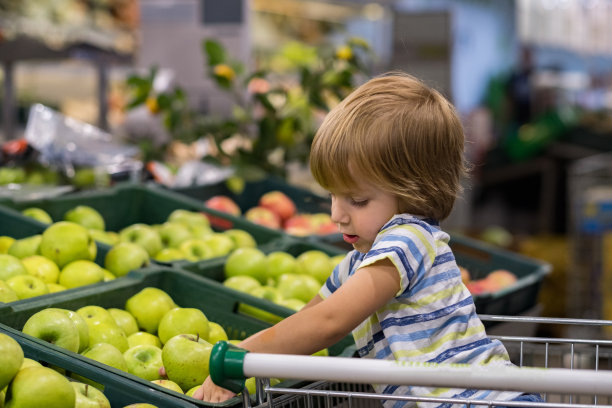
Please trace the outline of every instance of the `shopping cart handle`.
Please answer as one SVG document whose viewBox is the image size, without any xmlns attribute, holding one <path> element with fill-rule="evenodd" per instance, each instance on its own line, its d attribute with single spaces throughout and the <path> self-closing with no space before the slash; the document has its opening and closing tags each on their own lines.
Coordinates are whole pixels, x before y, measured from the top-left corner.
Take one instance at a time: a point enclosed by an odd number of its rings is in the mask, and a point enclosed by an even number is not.
<svg viewBox="0 0 612 408">
<path fill-rule="evenodd" d="M 244 357 L 249 351 L 238 347 L 226 341 L 218 341 L 212 348 L 209 364 L 210 370 L 210 377 L 215 384 L 233 392 L 238 393 L 242 392 L 245 386 L 245 382 L 246 378 L 244 374 L 243 367 Z"/>
</svg>

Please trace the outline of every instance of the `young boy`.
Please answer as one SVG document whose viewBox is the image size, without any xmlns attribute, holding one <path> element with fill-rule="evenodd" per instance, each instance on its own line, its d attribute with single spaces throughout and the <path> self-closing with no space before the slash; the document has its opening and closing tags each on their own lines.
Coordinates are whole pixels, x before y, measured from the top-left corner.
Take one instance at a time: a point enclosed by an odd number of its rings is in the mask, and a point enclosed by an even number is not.
<svg viewBox="0 0 612 408">
<path fill-rule="evenodd" d="M 331 193 L 331 215 L 343 236 L 354 248 L 335 269 L 317 296 L 298 312 L 277 324 L 242 341 L 239 346 L 254 352 L 309 355 L 334 344 L 349 333 L 353 334 L 360 357 L 421 362 L 482 364 L 503 366 L 511 364 L 504 346 L 498 341 L 489 339 L 475 309 L 472 297 L 461 281 L 460 272 L 448 243 L 450 236 L 439 228 L 439 221 L 447 217 L 460 190 L 460 180 L 465 174 L 463 129 L 453 106 L 440 94 L 409 75 L 394 73 L 374 78 L 358 88 L 327 115 L 312 144 L 310 163 L 312 173 L 317 182 Z M 374 385 L 377 392 L 386 394 L 506 400 L 524 399 L 520 392 L 507 392 L 385 385 Z M 218 387 L 208 378 L 195 396 L 211 402 L 220 402 L 234 395 Z M 386 406 L 402 406 L 404 402 L 388 400 Z"/>
</svg>

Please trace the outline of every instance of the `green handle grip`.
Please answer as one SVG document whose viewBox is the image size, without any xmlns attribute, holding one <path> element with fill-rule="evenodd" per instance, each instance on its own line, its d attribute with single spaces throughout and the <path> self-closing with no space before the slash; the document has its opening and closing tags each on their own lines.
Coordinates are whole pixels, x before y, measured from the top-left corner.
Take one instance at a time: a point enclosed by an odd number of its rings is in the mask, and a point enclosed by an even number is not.
<svg viewBox="0 0 612 408">
<path fill-rule="evenodd" d="M 244 357 L 249 351 L 238 347 L 226 341 L 218 341 L 212 348 L 209 364 L 210 368 L 210 375 L 212 380 L 215 384 L 233 392 L 238 393 L 242 392 L 245 386 L 245 382 L 246 378 L 243 369 Z"/>
</svg>

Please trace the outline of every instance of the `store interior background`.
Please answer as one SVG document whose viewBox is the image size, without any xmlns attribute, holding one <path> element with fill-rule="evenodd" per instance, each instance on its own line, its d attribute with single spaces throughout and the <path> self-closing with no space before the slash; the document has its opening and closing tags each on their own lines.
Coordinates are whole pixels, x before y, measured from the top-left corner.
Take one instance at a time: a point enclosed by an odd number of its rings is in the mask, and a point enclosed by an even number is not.
<svg viewBox="0 0 612 408">
<path fill-rule="evenodd" d="M 604 306 L 607 291 L 598 288 L 603 276 L 612 272 L 605 258 L 605 204 L 612 196 L 605 188 L 588 189 L 612 183 L 611 161 L 606 154 L 612 147 L 612 0 L 388 0 L 376 2 L 358 1 L 268 0 L 132 0 L 137 6 L 137 23 L 133 29 L 135 44 L 125 55 L 95 51 L 67 54 L 51 46 L 52 38 L 38 38 L 45 51 L 12 46 L 11 41 L 0 40 L 3 111 L 0 141 L 5 142 L 22 137 L 29 107 L 35 102 L 51 106 L 67 115 L 113 132 L 127 120 L 123 111 L 116 106 L 126 79 L 132 72 L 145 72 L 156 65 L 169 83 L 187 90 L 190 104 L 200 112 L 223 116 L 232 110 L 231 100 L 206 77 L 202 40 L 212 37 L 224 45 L 232 57 L 251 67 L 290 41 L 299 41 L 309 45 L 338 44 L 353 36 L 367 41 L 377 57 L 371 66 L 372 74 L 398 69 L 418 76 L 448 96 L 463 118 L 468 140 L 466 153 L 473 166 L 472 177 L 466 181 L 464 195 L 443 226 L 552 263 L 553 273 L 542 293 L 544 309 L 537 312 L 546 316 L 612 318 Z M 527 120 L 515 120 L 499 105 L 506 96 L 508 76 L 524 68 L 524 50 L 530 50 L 529 92 L 531 104 Z M 303 170 L 290 175 L 290 181 L 313 188 Z M 63 0 L 64 7 L 72 7 L 76 0 Z M 0 24 L 7 24 L 6 15 Z"/>
</svg>

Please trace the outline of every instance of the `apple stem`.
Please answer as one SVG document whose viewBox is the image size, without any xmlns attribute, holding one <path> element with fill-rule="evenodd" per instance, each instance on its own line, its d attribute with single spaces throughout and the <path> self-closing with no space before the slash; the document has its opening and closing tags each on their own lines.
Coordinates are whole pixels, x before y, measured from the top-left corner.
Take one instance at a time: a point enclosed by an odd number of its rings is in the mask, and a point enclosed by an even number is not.
<svg viewBox="0 0 612 408">
<path fill-rule="evenodd" d="M 85 384 L 85 390 L 84 395 L 87 396 L 88 396 L 88 391 L 89 385 L 87 384 Z"/>
<path fill-rule="evenodd" d="M 197 332 L 196 335 L 196 342 L 199 342 L 199 332 Z"/>
</svg>

